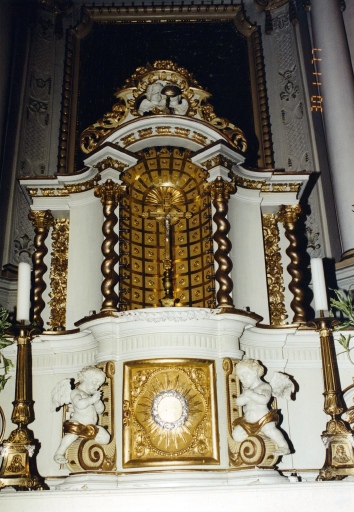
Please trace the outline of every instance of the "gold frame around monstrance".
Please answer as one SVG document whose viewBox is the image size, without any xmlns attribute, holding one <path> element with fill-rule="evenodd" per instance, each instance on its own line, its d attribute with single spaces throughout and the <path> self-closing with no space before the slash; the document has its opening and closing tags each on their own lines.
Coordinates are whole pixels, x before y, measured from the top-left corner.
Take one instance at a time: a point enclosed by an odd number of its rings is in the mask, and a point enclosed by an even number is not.
<svg viewBox="0 0 354 512">
<path fill-rule="evenodd" d="M 215 382 L 215 367 L 213 361 L 194 359 L 157 359 L 128 362 L 124 366 L 123 411 L 123 468 L 181 465 L 204 465 L 219 464 L 219 442 Z"/>
<path fill-rule="evenodd" d="M 234 22 L 236 29 L 247 41 L 248 55 L 253 111 L 254 129 L 259 145 L 257 150 L 258 158 L 258 167 L 263 168 L 274 168 L 270 119 L 269 117 L 265 75 L 262 53 L 261 33 L 259 28 L 248 21 L 244 14 L 242 5 L 201 5 L 194 5 L 148 6 L 98 6 L 84 7 L 82 13 L 82 21 L 75 27 L 68 31 L 66 50 L 61 123 L 59 141 L 59 153 L 58 172 L 62 174 L 73 173 L 75 166 L 75 151 L 77 139 L 77 118 L 79 79 L 79 63 L 81 47 L 81 40 L 87 36 L 95 23 L 113 23 L 117 24 L 128 23 L 187 23 Z"/>
</svg>

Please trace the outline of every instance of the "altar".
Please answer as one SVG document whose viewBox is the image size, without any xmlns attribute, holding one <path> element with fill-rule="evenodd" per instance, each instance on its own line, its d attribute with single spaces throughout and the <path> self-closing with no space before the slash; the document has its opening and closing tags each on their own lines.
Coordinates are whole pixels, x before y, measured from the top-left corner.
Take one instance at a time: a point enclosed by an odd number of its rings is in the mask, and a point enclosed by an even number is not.
<svg viewBox="0 0 354 512">
<path fill-rule="evenodd" d="M 88 511 L 102 507 L 167 507 L 172 511 L 188 506 L 201 511 L 240 505 L 274 511 L 274 493 L 276 489 L 278 506 L 287 512 L 306 506 L 328 510 L 349 504 L 353 465 L 352 432 L 348 422 L 341 419 L 339 378 L 350 383 L 353 369 L 344 354 L 333 359 L 333 347 L 339 348 L 332 335 L 332 325 L 324 314 L 311 325 L 306 318 L 305 277 L 301 269 L 300 202 L 309 178 L 309 172 L 292 173 L 269 168 L 253 169 L 246 165 L 247 140 L 241 129 L 214 113 L 208 94 L 190 73 L 171 61 L 156 61 L 152 66 L 140 67 L 117 93 L 117 104 L 80 135 L 80 146 L 86 158 L 81 172 L 22 179 L 21 184 L 31 203 L 30 216 L 35 229 L 34 280 L 32 307 L 35 332 L 23 325 L 18 344 L 25 352 L 21 357 L 15 343 L 5 349 L 6 356 L 19 363 L 2 396 L 4 416 L 10 419 L 14 394 L 16 431 L 9 421 L 3 434 L 1 500 L 12 511 L 20 510 L 20 503 L 9 487 L 37 490 L 26 496 L 28 506 L 56 511 L 66 505 Z M 31 473 L 29 460 L 34 453 L 40 480 Z M 344 478 L 339 495 L 329 481 Z M 322 392 L 326 397 L 325 412 L 333 417 L 326 427 Z M 351 407 L 352 387 L 346 392 L 347 408 Z M 35 434 L 27 437 L 29 422 Z"/>
</svg>

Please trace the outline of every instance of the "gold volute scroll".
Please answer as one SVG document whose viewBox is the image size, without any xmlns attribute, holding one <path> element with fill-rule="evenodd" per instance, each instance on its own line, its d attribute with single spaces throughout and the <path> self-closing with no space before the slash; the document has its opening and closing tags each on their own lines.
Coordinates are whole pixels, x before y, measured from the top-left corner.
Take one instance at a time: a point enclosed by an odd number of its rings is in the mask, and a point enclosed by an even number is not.
<svg viewBox="0 0 354 512">
<path fill-rule="evenodd" d="M 268 295 L 270 318 L 271 325 L 284 325 L 287 318 L 287 314 L 284 302 L 284 285 L 283 272 L 279 242 L 280 239 L 278 225 L 276 216 L 272 214 L 265 214 L 262 216 L 263 226 L 263 232 L 265 252 L 265 257 L 268 291 Z"/>
</svg>

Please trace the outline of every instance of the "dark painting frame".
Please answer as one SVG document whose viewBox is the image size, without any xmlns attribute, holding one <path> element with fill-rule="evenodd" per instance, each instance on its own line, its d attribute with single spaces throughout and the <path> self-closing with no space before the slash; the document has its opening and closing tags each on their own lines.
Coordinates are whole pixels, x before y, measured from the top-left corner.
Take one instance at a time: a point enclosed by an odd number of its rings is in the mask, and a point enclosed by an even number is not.
<svg viewBox="0 0 354 512">
<path fill-rule="evenodd" d="M 172 6 L 111 7 L 103 6 L 84 7 L 80 24 L 68 32 L 66 52 L 61 122 L 60 130 L 58 171 L 61 175 L 76 172 L 82 167 L 82 156 L 78 147 L 78 141 L 81 131 L 111 108 L 99 112 L 84 125 L 81 113 L 91 109 L 83 104 L 85 86 L 82 79 L 84 66 L 90 66 L 90 56 L 85 54 L 85 38 L 100 37 L 99 26 L 109 31 L 116 30 L 119 38 L 119 29 L 122 25 L 131 27 L 133 32 L 137 25 L 151 27 L 164 28 L 168 25 L 179 28 L 196 26 L 200 33 L 200 27 L 210 28 L 212 24 L 228 26 L 232 24 L 239 36 L 245 41 L 243 62 L 248 68 L 243 81 L 249 81 L 250 106 L 248 116 L 249 128 L 246 134 L 251 150 L 246 161 L 253 167 L 270 169 L 274 167 L 264 68 L 262 54 L 261 35 L 259 27 L 252 24 L 246 19 L 241 5 L 198 5 L 184 6 L 170 5 Z M 92 80 L 105 80 L 105 76 L 99 76 L 92 71 Z M 114 101 L 113 95 L 109 99 L 109 94 L 105 93 L 106 99 L 111 107 Z M 237 119 L 229 119 L 242 129 L 242 122 Z M 123 83 L 115 83 L 110 85 L 112 89 L 123 85 Z M 112 52 L 108 39 L 105 48 Z M 215 111 L 218 115 L 226 117 L 225 112 Z M 236 101 L 233 96 L 229 101 Z M 112 67 L 115 62 L 112 56 Z M 203 88 L 206 83 L 200 83 Z M 140 65 L 147 65 L 145 61 Z M 187 69 L 193 73 L 194 69 Z M 129 74 L 124 79 L 130 78 Z"/>
</svg>

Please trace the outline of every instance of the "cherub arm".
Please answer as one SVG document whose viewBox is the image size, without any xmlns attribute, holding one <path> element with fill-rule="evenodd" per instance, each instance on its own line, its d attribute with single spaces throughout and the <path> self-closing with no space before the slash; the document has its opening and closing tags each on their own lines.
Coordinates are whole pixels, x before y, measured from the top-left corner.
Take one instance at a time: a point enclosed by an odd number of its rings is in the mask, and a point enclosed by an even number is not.
<svg viewBox="0 0 354 512">
<path fill-rule="evenodd" d="M 271 386 L 267 383 L 263 383 L 260 385 L 256 387 L 258 388 L 252 389 L 248 389 L 243 393 L 246 393 L 250 400 L 251 400 L 261 405 L 267 405 L 270 400 L 272 396 L 272 390 Z"/>
<path fill-rule="evenodd" d="M 96 403 L 94 405 L 95 409 L 97 413 L 98 414 L 102 414 L 104 412 L 105 406 L 102 400 L 101 399 Z"/>
<path fill-rule="evenodd" d="M 82 410 L 101 401 L 101 392 L 99 391 L 95 392 L 92 396 L 82 397 L 80 389 L 76 389 L 72 391 L 71 396 L 71 401 L 74 407 L 80 410 Z"/>
<path fill-rule="evenodd" d="M 250 397 L 244 392 L 247 390 L 244 390 L 236 399 L 235 401 L 237 406 L 242 406 L 248 403 L 250 399 Z"/>
</svg>

